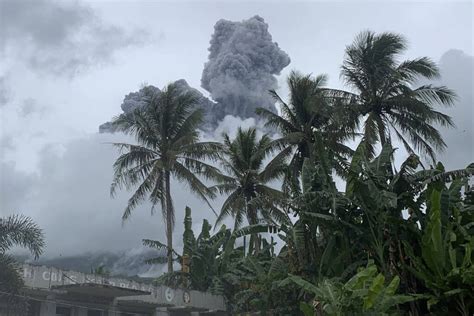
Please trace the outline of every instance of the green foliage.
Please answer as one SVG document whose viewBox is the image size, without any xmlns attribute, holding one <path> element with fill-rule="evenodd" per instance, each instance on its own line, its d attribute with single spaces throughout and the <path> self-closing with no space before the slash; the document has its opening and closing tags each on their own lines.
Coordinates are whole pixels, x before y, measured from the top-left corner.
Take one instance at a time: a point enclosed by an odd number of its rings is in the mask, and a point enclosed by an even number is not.
<svg viewBox="0 0 474 316">
<path fill-rule="evenodd" d="M 353 151 L 343 142 L 352 138 L 356 135 L 355 131 L 356 125 L 354 119 L 346 116 L 350 111 L 345 111 L 343 100 L 347 93 L 326 88 L 327 76 L 322 74 L 314 78 L 310 75 L 303 75 L 297 72 L 292 72 L 287 79 L 287 84 L 289 91 L 289 101 L 285 102 L 275 91 L 269 92 L 280 106 L 282 115 L 280 116 L 264 108 L 257 109 L 257 113 L 266 119 L 266 126 L 277 129 L 282 136 L 272 144 L 281 150 L 279 156 L 289 157 L 289 166 L 284 179 L 283 186 L 287 191 L 300 192 L 299 179 L 305 159 L 310 157 L 313 151 L 313 146 L 316 141 L 315 134 L 319 134 L 326 150 L 332 154 L 336 162 L 334 167 L 341 175 L 345 170 L 346 160 Z"/>
<path fill-rule="evenodd" d="M 20 296 L 24 285 L 23 280 L 20 274 L 20 267 L 14 258 L 6 253 L 13 247 L 18 246 L 28 249 L 36 260 L 41 254 L 44 247 L 44 239 L 42 231 L 29 217 L 18 215 L 0 218 L 0 292 L 5 292 L 9 294 L 0 293 L 0 302 L 6 302 L 13 315 L 26 315 L 28 303 Z"/>
<path fill-rule="evenodd" d="M 194 92 L 181 92 L 175 84 L 169 84 L 161 93 L 157 94 L 150 89 L 145 90 L 146 96 L 145 105 L 129 113 L 123 114 L 113 120 L 113 124 L 118 130 L 135 137 L 137 144 L 121 143 L 114 144 L 121 152 L 121 156 L 114 162 L 114 176 L 111 188 L 112 197 L 118 189 L 130 189 L 138 187 L 129 200 L 122 217 L 124 221 L 129 218 L 133 209 L 148 198 L 152 205 L 152 214 L 157 203 L 161 206 L 162 213 L 166 222 L 167 242 L 168 271 L 172 273 L 172 234 L 174 226 L 175 215 L 170 186 L 172 176 L 187 185 L 193 193 L 210 205 L 208 199 L 216 196 L 215 192 L 207 187 L 199 178 L 214 179 L 220 176 L 219 170 L 205 161 L 205 159 L 215 160 L 219 155 L 221 144 L 213 142 L 199 142 L 198 128 L 202 122 L 203 111 L 195 108 L 198 97 Z"/>
<path fill-rule="evenodd" d="M 456 96 L 453 91 L 443 86 L 439 87 L 428 85 L 414 87 L 419 79 L 424 78 L 429 79 L 439 77 L 439 70 L 436 64 L 426 57 L 398 62 L 398 58 L 406 49 L 406 41 L 401 35 L 390 33 L 384 33 L 376 34 L 370 31 L 360 33 L 351 45 L 347 46 L 341 74 L 344 79 L 354 90 L 353 98 L 349 101 L 350 107 L 358 121 L 365 116 L 365 120 L 363 130 L 368 152 L 372 158 L 375 153 L 375 144 L 379 143 L 383 145 L 391 143 L 392 133 L 404 146 L 409 153 L 420 152 L 427 155 L 435 162 L 435 151 L 444 149 L 446 145 L 440 133 L 433 125 L 437 124 L 447 127 L 454 127 L 452 120 L 449 116 L 435 110 L 433 105 L 442 105 L 449 106 L 453 104 Z"/>
<path fill-rule="evenodd" d="M 293 72 L 288 77 L 289 98 L 286 102 L 274 91 L 270 92 L 280 106 L 280 115 L 264 109 L 256 111 L 266 122 L 266 126 L 278 132 L 278 139 L 271 139 L 269 135 L 258 137 L 256 129 L 239 130 L 234 140 L 225 134 L 223 144 L 198 142 L 197 128 L 202 114 L 193 110 L 193 95 L 179 94 L 171 85 L 159 97 L 150 95 L 148 106 L 131 114 L 117 118 L 116 123 L 123 131 L 136 136 L 138 145 L 115 144 L 126 151 L 115 163 L 115 176 L 112 190 L 138 186 L 124 214 L 124 220 L 138 203 L 148 198 L 154 205 L 160 202 L 167 222 L 167 243 L 144 239 L 144 244 L 161 252 L 148 263 L 181 262 L 182 271 L 165 274 L 159 281 L 165 284 L 212 292 L 226 296 L 230 313 L 259 312 L 263 315 L 386 315 L 397 314 L 424 315 L 430 313 L 471 315 L 473 306 L 474 193 L 468 184 L 474 172 L 474 163 L 464 169 L 445 171 L 442 164 L 426 169 L 417 153 L 425 155 L 435 163 L 435 152 L 446 148 L 436 125 L 453 126 L 451 118 L 435 109 L 436 105 L 452 105 L 456 95 L 446 87 L 415 86 L 420 78 L 436 78 L 439 74 L 437 66 L 427 57 L 399 62 L 398 58 L 406 49 L 405 39 L 399 34 L 362 32 L 346 50 L 341 76 L 354 92 L 326 88 L 326 75 L 314 77 Z M 172 248 L 171 235 L 174 213 L 169 187 L 169 179 L 172 175 L 188 184 L 190 188 L 207 202 L 218 193 L 227 195 L 214 226 L 205 219 L 198 237 L 192 230 L 191 209 L 185 211 L 182 255 Z M 410 155 L 399 165 L 394 163 L 393 139 L 398 139 Z M 223 226 L 216 232 L 211 231 L 228 215 L 234 218 L 233 231 Z M 335 174 L 345 180 L 345 192 L 338 191 Z M 363 136 L 354 151 L 347 145 L 347 141 Z M 216 182 L 216 186 L 206 187 L 197 175 Z M 273 184 L 282 179 L 282 190 L 274 189 Z M 218 161 L 222 171 L 205 161 Z M 246 220 L 250 226 L 241 227 Z M 281 246 L 278 253 L 275 244 Z"/>
<path fill-rule="evenodd" d="M 298 314 L 297 305 L 297 293 L 294 286 L 280 286 L 279 281 L 287 275 L 288 271 L 288 265 L 283 258 L 272 256 L 272 250 L 273 244 L 264 242 L 264 246 L 257 255 L 236 258 L 231 262 L 229 267 L 221 278 L 221 282 L 227 289 L 226 295 L 229 299 L 230 307 L 233 312 L 245 312 L 258 311 L 264 315 L 271 313 L 275 315 L 293 315 Z"/>
<path fill-rule="evenodd" d="M 463 181 L 458 179 L 451 183 L 449 188 L 439 181 L 431 182 L 427 190 L 429 194 L 429 207 L 426 211 L 428 217 L 426 225 L 421 234 L 421 256 L 416 255 L 411 245 L 405 244 L 412 263 L 408 268 L 417 278 L 421 280 L 428 290 L 427 294 L 429 295 L 428 308 L 433 311 L 448 313 L 456 310 L 462 315 L 471 315 L 474 310 L 474 273 L 473 256 L 474 240 L 473 235 L 474 217 L 471 201 L 461 198 L 461 185 Z"/>
<path fill-rule="evenodd" d="M 288 212 L 279 218 L 278 234 L 273 231 L 270 244 L 265 238 L 261 238 L 262 248 L 257 252 L 236 246 L 237 239 L 267 232 L 270 225 L 256 224 L 232 231 L 223 226 L 214 236 L 210 233 L 211 225 L 204 219 L 200 235 L 196 239 L 191 229 L 190 209 L 186 210 L 183 239 L 184 247 L 191 257 L 189 273 L 177 272 L 163 276 L 160 281 L 173 286 L 184 286 L 223 295 L 227 298 L 230 310 L 237 313 L 257 311 L 279 315 L 310 313 L 314 299 L 307 294 L 317 295 L 318 308 L 314 312 L 322 315 L 371 314 L 418 314 L 433 310 L 457 310 L 462 314 L 470 310 L 472 302 L 472 246 L 474 197 L 466 186 L 470 169 L 448 176 L 438 176 L 436 180 L 429 180 L 440 174 L 448 174 L 440 164 L 437 169 L 416 171 L 419 161 L 416 156 L 409 156 L 397 172 L 392 165 L 393 149 L 386 143 L 379 156 L 369 159 L 363 141 L 356 151 L 348 171 L 346 193 L 339 192 L 336 188 L 329 168 L 325 167 L 329 156 L 319 155 L 318 159 L 306 159 L 302 171 L 302 193 L 282 207 L 298 214 L 294 221 Z M 278 254 L 274 252 L 273 236 L 280 238 L 284 245 Z M 370 264 L 350 278 L 369 259 Z M 407 209 L 411 210 L 408 219 L 401 216 Z M 165 245 L 155 242 L 155 248 L 166 249 Z M 176 260 L 181 261 L 183 257 L 175 253 Z M 411 295 L 397 294 L 397 289 Z M 301 311 L 295 311 L 294 306 L 301 306 Z"/>
<path fill-rule="evenodd" d="M 325 279 L 316 285 L 307 281 L 300 277 L 292 275 L 282 282 L 285 284 L 291 282 L 296 284 L 304 291 L 313 295 L 313 306 L 307 303 L 300 304 L 300 308 L 305 315 L 367 315 L 371 314 L 376 315 L 391 315 L 396 313 L 398 305 L 414 300 L 415 296 L 396 294 L 400 280 L 398 277 L 394 277 L 391 281 L 387 283 L 383 274 L 379 273 L 375 265 L 371 263 L 366 268 L 362 269 L 344 284 L 335 279 Z"/>
<path fill-rule="evenodd" d="M 269 183 L 282 177 L 287 169 L 285 163 L 285 155 L 278 155 L 265 165 L 264 161 L 275 150 L 271 145 L 271 140 L 267 134 L 258 139 L 256 128 L 245 130 L 239 128 L 235 139 L 231 140 L 227 134 L 223 135 L 224 139 L 223 149 L 219 161 L 226 174 L 219 179 L 219 183 L 212 188 L 228 196 L 223 204 L 215 225 L 220 224 L 224 218 L 231 215 L 234 219 L 234 229 L 240 228 L 245 219 L 249 225 L 256 225 L 262 221 L 272 224 L 283 215 L 278 206 L 282 204 L 285 197 L 281 191 L 271 187 Z M 251 238 L 252 250 L 258 252 L 260 248 L 260 237 L 255 233 Z"/>
<path fill-rule="evenodd" d="M 275 207 L 284 197 L 282 192 L 267 185 L 272 181 L 278 180 L 283 175 L 286 168 L 283 157 L 276 157 L 265 166 L 263 161 L 274 151 L 270 145 L 271 141 L 267 134 L 258 139 L 255 127 L 245 130 L 239 128 L 235 139 L 231 140 L 228 135 L 224 135 L 224 146 L 219 161 L 226 175 L 220 178 L 220 183 L 212 187 L 223 194 L 229 194 L 223 205 L 216 221 L 217 226 L 225 217 L 231 216 L 235 219 L 234 229 L 238 229 L 245 219 L 251 225 L 258 224 L 262 219 L 271 222 L 277 217 L 278 209 Z"/>
</svg>

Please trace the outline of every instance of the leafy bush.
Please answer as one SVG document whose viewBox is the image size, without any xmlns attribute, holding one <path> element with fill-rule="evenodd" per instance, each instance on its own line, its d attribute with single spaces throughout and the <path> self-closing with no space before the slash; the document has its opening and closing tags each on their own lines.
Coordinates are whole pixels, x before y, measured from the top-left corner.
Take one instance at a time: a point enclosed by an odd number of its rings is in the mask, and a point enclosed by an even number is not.
<svg viewBox="0 0 474 316">
<path fill-rule="evenodd" d="M 474 241 L 472 229 L 474 225 L 473 214 L 474 204 L 470 206 L 469 195 L 464 204 L 461 198 L 461 180 L 455 180 L 448 189 L 439 181 L 430 185 L 428 190 L 429 198 L 428 208 L 426 212 L 428 217 L 426 225 L 422 232 L 421 243 L 421 256 L 416 255 L 411 245 L 405 244 L 408 253 L 412 264 L 407 268 L 424 284 L 427 289 L 426 293 L 429 298 L 427 302 L 429 309 L 441 313 L 452 313 L 455 309 L 462 315 L 471 315 L 474 310 L 474 272 L 473 257 Z"/>
<path fill-rule="evenodd" d="M 309 282 L 298 276 L 290 276 L 282 283 L 292 282 L 298 285 L 306 292 L 314 295 L 313 304 L 301 302 L 300 307 L 305 316 L 322 315 L 366 315 L 370 314 L 377 315 L 391 315 L 397 312 L 397 306 L 416 299 L 415 295 L 402 295 L 396 294 L 400 281 L 398 276 L 394 277 L 388 284 L 383 274 L 379 273 L 377 267 L 371 262 L 367 267 L 362 269 L 347 282 L 343 283 L 335 279 L 326 279 L 316 285 Z"/>
</svg>

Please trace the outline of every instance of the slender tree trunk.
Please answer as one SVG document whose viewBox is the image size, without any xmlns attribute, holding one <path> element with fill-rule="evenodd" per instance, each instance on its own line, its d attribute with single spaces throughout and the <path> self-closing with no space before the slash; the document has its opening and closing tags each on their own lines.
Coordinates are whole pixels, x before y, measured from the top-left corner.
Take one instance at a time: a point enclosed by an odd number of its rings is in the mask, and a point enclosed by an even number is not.
<svg viewBox="0 0 474 316">
<path fill-rule="evenodd" d="M 173 251 L 172 253 L 173 245 L 173 209 L 171 197 L 170 182 L 170 172 L 166 170 L 165 175 L 165 187 L 166 193 L 165 191 L 166 197 L 165 195 L 166 201 L 166 223 L 167 245 L 167 257 L 168 273 L 173 273 Z"/>
<path fill-rule="evenodd" d="M 260 250 L 261 242 L 261 238 L 260 234 L 256 234 L 255 237 L 255 254 L 259 254 Z"/>
<path fill-rule="evenodd" d="M 248 220 L 250 225 L 254 225 L 258 224 L 258 214 L 256 210 L 250 205 L 250 198 L 246 198 L 246 200 L 247 206 L 246 204 Z M 260 250 L 260 241 L 259 234 L 256 233 L 251 235 L 252 237 L 253 244 L 254 248 L 254 254 L 258 254 Z"/>
<path fill-rule="evenodd" d="M 385 132 L 385 126 L 383 123 L 382 119 L 379 117 L 377 117 L 376 123 L 378 128 L 379 136 L 381 144 L 383 147 L 387 142 L 389 140 L 387 140 Z"/>
</svg>

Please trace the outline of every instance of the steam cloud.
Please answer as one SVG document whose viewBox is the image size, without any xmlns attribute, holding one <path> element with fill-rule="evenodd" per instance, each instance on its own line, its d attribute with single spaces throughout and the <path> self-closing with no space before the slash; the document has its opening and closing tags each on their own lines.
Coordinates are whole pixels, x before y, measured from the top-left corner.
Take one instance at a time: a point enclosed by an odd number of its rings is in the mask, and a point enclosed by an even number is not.
<svg viewBox="0 0 474 316">
<path fill-rule="evenodd" d="M 219 20 L 215 25 L 209 48 L 209 60 L 205 65 L 201 80 L 202 87 L 211 93 L 212 98 L 220 104 L 219 118 L 222 119 L 226 115 L 235 115 L 243 118 L 254 117 L 256 108 L 260 106 L 275 112 L 274 102 L 268 94 L 268 90 L 277 88 L 277 81 L 274 75 L 278 75 L 290 62 L 289 56 L 279 48 L 278 44 L 272 41 L 272 37 L 268 30 L 268 25 L 260 15 L 241 22 L 234 22 L 226 20 Z"/>
</svg>

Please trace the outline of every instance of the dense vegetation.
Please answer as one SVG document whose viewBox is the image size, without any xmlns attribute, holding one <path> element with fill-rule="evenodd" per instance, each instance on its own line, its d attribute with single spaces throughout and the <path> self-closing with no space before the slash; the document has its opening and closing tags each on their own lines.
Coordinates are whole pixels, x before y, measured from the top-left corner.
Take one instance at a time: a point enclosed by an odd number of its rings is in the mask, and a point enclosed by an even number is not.
<svg viewBox="0 0 474 316">
<path fill-rule="evenodd" d="M 435 125 L 454 126 L 451 118 L 436 109 L 438 105 L 451 106 L 457 96 L 449 88 L 429 85 L 416 86 L 418 80 L 439 77 L 437 65 L 426 57 L 399 62 L 398 58 L 406 48 L 404 39 L 397 34 L 363 32 L 346 49 L 341 75 L 352 91 L 341 91 L 326 87 L 326 75 L 313 76 L 292 72 L 288 78 L 289 97 L 287 102 L 274 91 L 270 91 L 281 108 L 281 115 L 262 109 L 257 110 L 268 130 L 279 136 L 260 135 L 255 129 L 239 130 L 234 138 L 224 134 L 222 143 L 198 143 L 197 129 L 201 119 L 192 106 L 192 95 L 186 93 L 176 94 L 173 85 L 168 85 L 160 97 L 150 96 L 147 105 L 133 113 L 121 116 L 114 122 L 138 138 L 138 145 L 118 145 L 128 149 L 115 163 L 117 184 L 140 185 L 123 217 L 129 216 L 129 208 L 147 196 L 153 204 L 161 202 L 165 218 L 169 216 L 169 173 L 188 183 L 191 190 L 206 199 L 222 194 L 227 196 L 213 227 L 206 219 L 197 238 L 192 229 L 191 209 L 186 209 L 183 252 L 179 254 L 172 246 L 169 225 L 167 243 L 146 239 L 143 243 L 164 253 L 148 263 L 162 263 L 166 259 L 170 270 L 156 282 L 225 295 L 232 313 L 252 312 L 275 315 L 428 314 L 446 315 L 450 314 L 471 315 L 474 310 L 474 268 L 472 264 L 474 241 L 474 192 L 468 184 L 474 171 L 474 163 L 461 170 L 446 171 L 441 163 L 436 161 L 436 152 L 447 147 Z M 409 155 L 404 161 L 396 161 L 393 139 L 397 139 Z M 232 230 L 219 223 L 229 215 L 235 220 Z M 171 272 L 172 260 L 181 263 L 181 271 Z M 345 183 L 345 191 L 338 191 L 336 180 Z M 198 176 L 215 183 L 209 187 L 199 180 Z M 350 148 L 349 142 L 359 144 Z"/>
<path fill-rule="evenodd" d="M 280 115 L 260 108 L 258 112 L 270 134 L 262 134 L 254 128 L 238 130 L 236 136 L 223 135 L 223 142 L 201 142 L 198 134 L 204 114 L 195 108 L 197 100 L 193 92 L 183 92 L 171 83 L 158 95 L 148 89 L 146 105 L 116 118 L 113 123 L 117 129 L 135 137 L 136 144 L 118 143 L 121 153 L 114 165 L 115 173 L 111 191 L 135 188 L 123 215 L 125 221 L 139 204 L 146 200 L 160 206 L 166 225 L 166 243 L 144 239 L 143 244 L 161 251 L 149 264 L 167 263 L 168 272 L 156 281 L 167 285 L 210 292 L 225 296 L 231 313 L 259 313 L 263 315 L 472 315 L 474 311 L 474 191 L 470 185 L 474 171 L 474 163 L 463 169 L 448 171 L 436 159 L 436 153 L 447 146 L 436 126 L 454 127 L 452 119 L 435 108 L 440 105 L 451 106 L 456 98 L 454 92 L 447 88 L 428 85 L 417 86 L 417 82 L 439 76 L 437 65 L 426 57 L 399 62 L 398 58 L 406 48 L 404 39 L 397 34 L 363 32 L 347 47 L 341 73 L 351 92 L 326 88 L 326 75 L 314 76 L 292 72 L 288 78 L 288 102 L 274 91 L 269 91 L 281 108 Z M 24 246 L 38 257 L 44 244 L 41 232 L 27 217 L 0 218 L 0 293 L 12 293 L 9 299 L 18 298 L 22 285 L 14 260 L 4 253 L 14 245 Z M 182 253 L 172 247 L 175 211 L 171 192 L 171 177 L 183 183 L 206 203 L 217 216 L 214 225 L 204 219 L 199 235 L 192 231 L 192 209 L 185 209 Z M 397 139 L 409 155 L 404 161 L 396 161 L 393 139 Z M 210 201 L 221 193 L 226 198 L 218 214 L 212 207 Z M 220 224 L 228 216 L 235 220 L 232 229 Z M 175 261 L 181 265 L 180 271 L 172 271 Z M 108 274 L 104 267 L 98 267 L 97 273 Z M 344 190 L 337 189 L 336 182 L 343 183 Z"/>
</svg>

